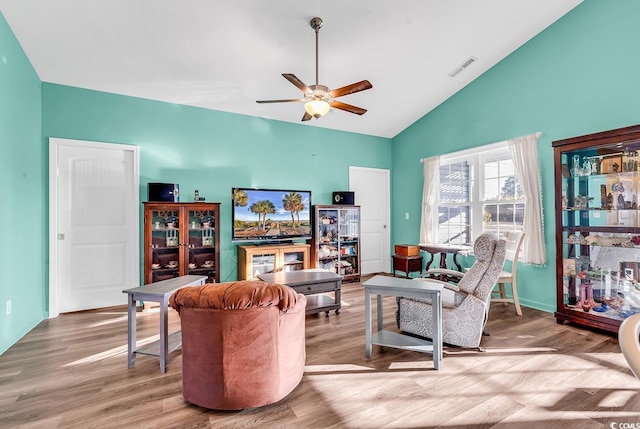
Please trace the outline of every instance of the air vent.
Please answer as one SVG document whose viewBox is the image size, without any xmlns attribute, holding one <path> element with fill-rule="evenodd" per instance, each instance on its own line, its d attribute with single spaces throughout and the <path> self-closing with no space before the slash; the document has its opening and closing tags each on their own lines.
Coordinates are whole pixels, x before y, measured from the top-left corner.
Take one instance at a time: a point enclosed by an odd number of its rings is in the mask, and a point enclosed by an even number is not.
<svg viewBox="0 0 640 429">
<path fill-rule="evenodd" d="M 459 66 L 448 74 L 448 76 L 453 77 L 457 75 L 470 65 L 477 60 L 477 58 L 472 56 L 466 60 Z"/>
</svg>

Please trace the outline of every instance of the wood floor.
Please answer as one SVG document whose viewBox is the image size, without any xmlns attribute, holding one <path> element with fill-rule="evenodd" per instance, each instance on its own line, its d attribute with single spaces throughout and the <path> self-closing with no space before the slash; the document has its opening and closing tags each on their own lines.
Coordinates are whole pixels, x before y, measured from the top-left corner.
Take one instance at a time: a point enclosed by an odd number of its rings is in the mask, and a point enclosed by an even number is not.
<svg viewBox="0 0 640 429">
<path fill-rule="evenodd" d="M 583 428 L 640 427 L 640 382 L 633 377 L 620 352 L 615 337 L 557 323 L 551 314 L 525 308 L 523 317 L 517 317 L 512 306 L 492 305 L 487 331 L 492 335 L 483 338 L 485 353 L 446 347 L 441 369 L 434 371 L 430 355 L 374 346 L 372 358 L 364 358 L 363 291 L 359 283 L 343 286 L 343 306 L 340 314 L 307 316 L 307 367 L 302 382 L 286 399 L 269 406 L 237 412 L 212 411 L 187 404 L 181 396 L 181 349 L 171 352 L 167 374 L 162 374 L 156 357 L 138 356 L 135 367 L 127 370 L 126 344 L 127 336 L 125 307 L 68 314 L 44 321 L 0 357 L 0 428 L 12 428 L 394 428 Z M 138 340 L 146 340 L 157 335 L 158 314 L 152 311 L 138 314 Z M 394 329 L 394 300 L 385 298 L 385 329 Z M 171 330 L 178 330 L 180 318 L 172 311 Z"/>
</svg>

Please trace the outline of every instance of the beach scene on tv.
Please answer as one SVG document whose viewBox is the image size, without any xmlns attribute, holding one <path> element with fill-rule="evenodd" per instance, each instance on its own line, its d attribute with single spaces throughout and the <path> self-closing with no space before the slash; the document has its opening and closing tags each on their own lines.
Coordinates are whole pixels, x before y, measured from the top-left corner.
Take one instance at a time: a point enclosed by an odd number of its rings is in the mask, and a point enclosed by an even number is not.
<svg viewBox="0 0 640 429">
<path fill-rule="evenodd" d="M 311 236 L 310 205 L 310 191 L 289 191 L 269 190 L 233 189 L 234 227 L 233 235 L 235 239 L 281 238 L 307 236 Z"/>
</svg>

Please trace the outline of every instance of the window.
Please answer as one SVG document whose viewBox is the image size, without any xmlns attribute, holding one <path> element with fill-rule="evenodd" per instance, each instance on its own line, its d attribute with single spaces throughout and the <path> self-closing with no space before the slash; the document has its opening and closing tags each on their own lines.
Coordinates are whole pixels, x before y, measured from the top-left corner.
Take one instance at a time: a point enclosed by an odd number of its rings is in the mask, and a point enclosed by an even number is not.
<svg viewBox="0 0 640 429">
<path fill-rule="evenodd" d="M 472 242 L 472 211 L 473 165 L 466 161 L 459 161 L 440 165 L 439 199 L 438 210 L 438 243 L 459 244 Z"/>
<path fill-rule="evenodd" d="M 469 244 L 482 232 L 494 232 L 501 235 L 509 231 L 522 230 L 525 204 L 522 190 L 515 175 L 514 167 L 506 142 L 485 146 L 468 151 L 452 153 L 441 157 L 440 162 L 438 216 L 438 242 L 442 244 Z"/>
</svg>

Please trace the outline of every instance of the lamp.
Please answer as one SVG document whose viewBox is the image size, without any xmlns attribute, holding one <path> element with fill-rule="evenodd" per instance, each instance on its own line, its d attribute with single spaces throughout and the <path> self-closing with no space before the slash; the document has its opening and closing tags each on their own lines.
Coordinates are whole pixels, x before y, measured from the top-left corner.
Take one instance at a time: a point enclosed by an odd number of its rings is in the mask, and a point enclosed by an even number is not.
<svg viewBox="0 0 640 429">
<path fill-rule="evenodd" d="M 304 107 L 306 112 L 317 119 L 322 116 L 328 113 L 330 109 L 330 104 L 323 100 L 313 100 L 305 103 Z"/>
</svg>

